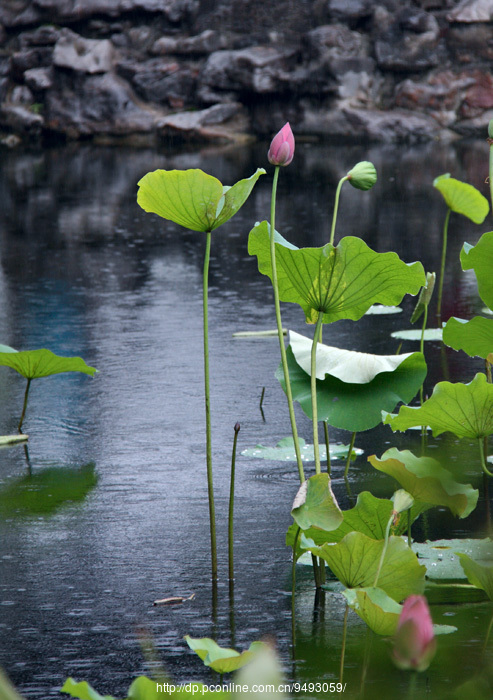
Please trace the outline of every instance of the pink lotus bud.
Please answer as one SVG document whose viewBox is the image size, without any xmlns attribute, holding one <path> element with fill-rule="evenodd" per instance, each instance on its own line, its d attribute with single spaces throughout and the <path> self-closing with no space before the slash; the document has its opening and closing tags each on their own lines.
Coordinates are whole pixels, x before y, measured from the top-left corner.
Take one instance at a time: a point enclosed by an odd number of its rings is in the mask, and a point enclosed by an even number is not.
<svg viewBox="0 0 493 700">
<path fill-rule="evenodd" d="M 289 122 L 287 122 L 272 140 L 268 153 L 268 159 L 271 164 L 278 166 L 286 166 L 290 164 L 294 157 L 295 141 Z"/>
<path fill-rule="evenodd" d="M 422 671 L 427 669 L 436 651 L 436 640 L 434 634 L 433 625 L 426 598 L 419 595 L 412 595 L 405 600 L 398 622 L 394 640 L 392 659 L 398 668 Z"/>
</svg>

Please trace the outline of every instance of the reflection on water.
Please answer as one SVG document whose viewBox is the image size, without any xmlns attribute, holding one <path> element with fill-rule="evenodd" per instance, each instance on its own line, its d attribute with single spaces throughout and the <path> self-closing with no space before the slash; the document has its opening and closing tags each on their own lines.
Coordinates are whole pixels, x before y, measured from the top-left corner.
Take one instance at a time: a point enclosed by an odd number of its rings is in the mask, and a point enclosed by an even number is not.
<svg viewBox="0 0 493 700">
<path fill-rule="evenodd" d="M 100 692 L 123 696 L 134 674 L 146 672 L 135 629 L 147 628 L 170 675 L 178 680 L 211 678 L 182 639 L 217 634 L 218 643 L 229 646 L 233 611 L 236 644 L 241 650 L 266 633 L 275 635 L 287 675 L 312 680 L 337 680 L 343 608 L 327 594 L 325 606 L 315 608 L 311 579 L 299 578 L 296 663 L 291 663 L 290 554 L 283 544 L 292 500 L 297 488 L 297 470 L 283 463 L 237 458 L 235 609 L 228 608 L 226 527 L 230 455 L 236 421 L 242 425 L 237 449 L 274 444 L 290 433 L 284 397 L 273 376 L 279 360 L 275 337 L 251 340 L 232 338 L 233 332 L 274 328 L 270 281 L 260 276 L 247 251 L 247 235 L 254 222 L 268 217 L 271 174 L 262 177 L 239 215 L 214 233 L 211 264 L 210 316 L 213 435 L 221 575 L 215 622 L 211 620 L 207 504 L 203 426 L 201 275 L 205 238 L 143 213 L 136 205 L 136 182 L 150 169 L 200 167 L 229 185 L 265 164 L 266 144 L 251 149 L 173 153 L 79 146 L 36 153 L 4 153 L 0 169 L 0 261 L 0 342 L 22 350 L 46 346 L 60 355 L 79 355 L 101 372 L 95 377 L 59 375 L 33 383 L 26 418 L 32 479 L 50 481 L 58 469 L 61 485 L 73 469 L 75 497 L 62 497 L 50 516 L 37 512 L 19 520 L 0 494 L 0 662 L 29 699 L 55 697 L 66 676 L 88 679 Z M 328 240 L 335 188 L 339 178 L 359 160 L 373 160 L 380 176 L 375 189 L 366 193 L 343 187 L 337 235 L 360 235 L 377 251 L 395 250 L 407 263 L 420 258 L 427 270 L 438 270 L 444 206 L 431 181 L 446 171 L 486 191 L 487 143 L 419 147 L 333 148 L 298 143 L 295 162 L 281 172 L 277 218 L 279 230 L 296 245 L 320 245 Z M 490 613 L 488 605 L 478 605 L 473 623 L 456 608 L 434 608 L 435 622 L 452 622 L 443 615 L 455 614 L 460 632 L 441 643 L 428 681 L 437 686 L 459 679 L 457 658 L 467 666 L 460 678 L 475 674 Z M 369 690 L 405 686 L 406 676 L 390 668 L 385 640 L 374 638 L 367 651 L 365 627 L 351 614 L 346 659 L 349 698 L 359 693 L 363 663 Z M 489 226 L 476 227 L 460 217 L 451 217 L 444 315 L 468 316 L 481 309 L 473 276 L 461 272 L 457 256 L 464 240 L 474 243 Z M 325 342 L 360 351 L 394 353 L 398 342 L 389 341 L 390 331 L 407 325 L 412 303 L 406 300 L 403 314 L 335 324 L 324 331 Z M 462 478 L 480 486 L 476 447 L 447 436 L 429 445 Z M 481 364 L 431 343 L 426 391 L 445 374 L 468 381 Z M 25 382 L 10 369 L 0 368 L 0 434 L 15 433 Z M 19 446 L 0 450 L 0 484 L 4 494 L 27 479 L 24 449 Z M 420 436 L 393 435 L 385 428 L 359 435 L 357 444 L 369 454 L 380 454 L 391 445 L 420 449 Z M 350 470 L 354 494 L 368 487 L 378 496 L 389 496 L 395 487 L 385 475 L 373 472 L 362 455 Z M 435 509 L 421 525 L 420 536 L 461 536 L 465 524 Z M 288 305 L 283 312 L 284 325 L 309 335 L 301 310 Z M 180 608 L 152 607 L 154 599 L 196 593 L 195 600 Z M 334 488 L 343 508 L 351 506 L 342 481 L 343 462 L 334 462 Z M 466 522 L 469 533 L 484 535 L 484 504 Z M 90 482 L 82 480 L 80 464 L 95 463 Z M 310 441 L 311 424 L 300 414 L 300 434 Z M 343 431 L 331 431 L 334 441 L 349 442 Z M 261 416 L 258 403 L 264 386 L 266 391 Z M 417 349 L 411 342 L 402 351 Z"/>
</svg>

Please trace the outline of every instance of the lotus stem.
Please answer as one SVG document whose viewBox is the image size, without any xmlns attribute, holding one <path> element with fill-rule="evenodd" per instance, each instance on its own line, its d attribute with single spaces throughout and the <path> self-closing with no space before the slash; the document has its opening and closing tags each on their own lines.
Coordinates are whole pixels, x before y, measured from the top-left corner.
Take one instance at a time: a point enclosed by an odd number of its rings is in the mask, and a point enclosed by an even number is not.
<svg viewBox="0 0 493 700">
<path fill-rule="evenodd" d="M 412 546 L 412 542 L 411 531 L 412 521 L 411 510 L 409 507 L 407 514 L 408 521 L 407 526 L 407 531 L 408 545 L 410 549 Z"/>
<path fill-rule="evenodd" d="M 212 454 L 211 425 L 210 394 L 209 353 L 208 330 L 208 282 L 210 255 L 212 235 L 210 230 L 206 235 L 206 245 L 203 272 L 203 334 L 204 356 L 204 376 L 205 398 L 206 428 L 206 455 L 209 509 L 211 552 L 211 561 L 212 577 L 213 581 L 217 581 L 217 552 L 213 479 Z"/>
<path fill-rule="evenodd" d="M 334 241 L 335 231 L 338 211 L 339 203 L 340 193 L 342 186 L 347 179 L 348 181 L 348 176 L 344 176 L 339 182 L 336 191 L 334 204 L 334 208 L 332 222 L 330 240 L 330 244 L 333 245 Z"/>
<path fill-rule="evenodd" d="M 489 471 L 486 465 L 485 454 L 483 439 L 483 438 L 479 437 L 478 439 L 480 454 L 481 467 L 482 467 L 484 473 L 488 476 L 493 477 L 493 473 Z"/>
<path fill-rule="evenodd" d="M 347 633 L 347 623 L 349 607 L 347 603 L 346 604 L 344 617 L 343 628 L 343 635 L 341 647 L 341 655 L 340 666 L 339 681 L 342 685 L 343 680 L 344 666 L 345 652 Z"/>
<path fill-rule="evenodd" d="M 347 479 L 353 450 L 357 433 L 358 432 L 353 432 L 352 435 L 348 451 L 345 468 L 344 477 L 346 479 Z"/>
<path fill-rule="evenodd" d="M 394 515 L 392 512 L 391 518 L 390 516 L 386 529 L 384 544 L 379 562 L 378 567 L 373 586 L 377 588 L 378 581 L 385 557 L 388 545 L 390 530 L 393 521 Z"/>
<path fill-rule="evenodd" d="M 293 660 L 295 657 L 295 645 L 296 641 L 295 620 L 295 604 L 296 582 L 296 560 L 297 562 L 296 554 L 299 537 L 301 532 L 301 528 L 297 527 L 295 538 L 293 545 L 292 575 L 292 587 L 291 591 L 292 593 L 291 602 L 292 624 L 292 638 Z"/>
<path fill-rule="evenodd" d="M 316 377 L 316 355 L 318 342 L 323 319 L 323 312 L 320 310 L 313 338 L 311 353 L 311 394 L 312 412 L 313 434 L 313 439 L 315 466 L 316 474 L 320 474 L 321 470 L 320 455 L 318 433 L 318 409 L 317 400 Z"/>
<path fill-rule="evenodd" d="M 329 475 L 330 478 L 331 475 L 331 467 L 330 446 L 329 437 L 328 424 L 325 420 L 323 423 L 324 427 L 324 433 L 326 448 L 327 471 Z"/>
<path fill-rule="evenodd" d="M 229 505 L 228 534 L 229 569 L 229 578 L 231 582 L 234 578 L 234 564 L 233 541 L 233 528 L 234 506 L 235 480 L 235 466 L 237 442 L 238 435 L 240 428 L 240 424 L 237 422 L 234 427 L 234 437 L 231 464 L 230 494 Z"/>
<path fill-rule="evenodd" d="M 424 307 L 423 320 L 420 343 L 420 351 L 424 356 L 424 336 L 427 324 L 428 314 L 428 306 L 426 303 Z M 420 388 L 420 405 L 422 406 L 424 401 L 423 388 L 423 383 Z"/>
<path fill-rule="evenodd" d="M 490 144 L 489 153 L 489 178 L 490 192 L 490 196 L 492 207 L 492 213 L 493 211 L 493 141 L 489 138 L 489 146 Z"/>
<path fill-rule="evenodd" d="M 441 312 L 442 298 L 444 278 L 445 269 L 446 255 L 448 232 L 448 228 L 451 211 L 449 207 L 444 222 L 442 241 L 442 251 L 440 271 L 440 277 L 438 290 L 437 313 L 437 318 L 439 326 L 441 325 Z"/>
<path fill-rule="evenodd" d="M 18 433 L 22 435 L 22 427 L 26 412 L 27 407 L 28 397 L 31 382 L 31 378 L 28 378 L 24 396 L 23 406 L 21 415 L 20 420 L 18 426 Z"/>
<path fill-rule="evenodd" d="M 299 442 L 291 387 L 282 325 L 278 285 L 275 246 L 275 216 L 277 187 L 279 172 L 279 166 L 276 166 L 273 179 L 271 203 L 270 240 L 270 247 L 272 271 L 272 282 L 274 294 L 275 311 L 283 371 L 284 375 L 291 427 L 298 469 L 299 473 L 300 483 L 304 482 L 305 478 Z"/>
</svg>

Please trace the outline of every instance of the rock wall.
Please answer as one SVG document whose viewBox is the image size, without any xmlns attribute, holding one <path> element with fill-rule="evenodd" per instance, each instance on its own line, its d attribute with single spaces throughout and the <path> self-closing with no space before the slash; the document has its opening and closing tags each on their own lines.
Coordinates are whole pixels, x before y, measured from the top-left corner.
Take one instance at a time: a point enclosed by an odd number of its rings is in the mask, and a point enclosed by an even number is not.
<svg viewBox="0 0 493 700">
<path fill-rule="evenodd" d="M 0 7 L 0 127 L 4 142 L 13 144 L 23 139 L 124 139 L 137 143 L 153 143 L 161 139 L 241 140 L 253 135 L 272 135 L 289 119 L 298 136 L 350 141 L 412 142 L 480 135 L 485 137 L 488 122 L 493 116 L 493 0 L 268 0 L 10 0 L 2 0 Z"/>
</svg>

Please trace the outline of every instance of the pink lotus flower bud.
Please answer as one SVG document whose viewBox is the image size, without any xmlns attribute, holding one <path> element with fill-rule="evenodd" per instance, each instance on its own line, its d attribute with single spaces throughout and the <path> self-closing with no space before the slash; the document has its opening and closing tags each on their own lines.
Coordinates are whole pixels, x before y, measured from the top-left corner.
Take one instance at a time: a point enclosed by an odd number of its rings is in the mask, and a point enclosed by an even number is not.
<svg viewBox="0 0 493 700">
<path fill-rule="evenodd" d="M 436 651 L 436 640 L 434 634 L 433 625 L 426 598 L 419 595 L 412 595 L 405 600 L 399 619 L 395 635 L 392 658 L 398 668 L 422 671 L 427 669 Z"/>
<path fill-rule="evenodd" d="M 272 140 L 268 153 L 268 159 L 271 164 L 278 166 L 288 166 L 292 161 L 294 156 L 295 144 L 294 137 L 289 122 L 287 122 Z"/>
</svg>

